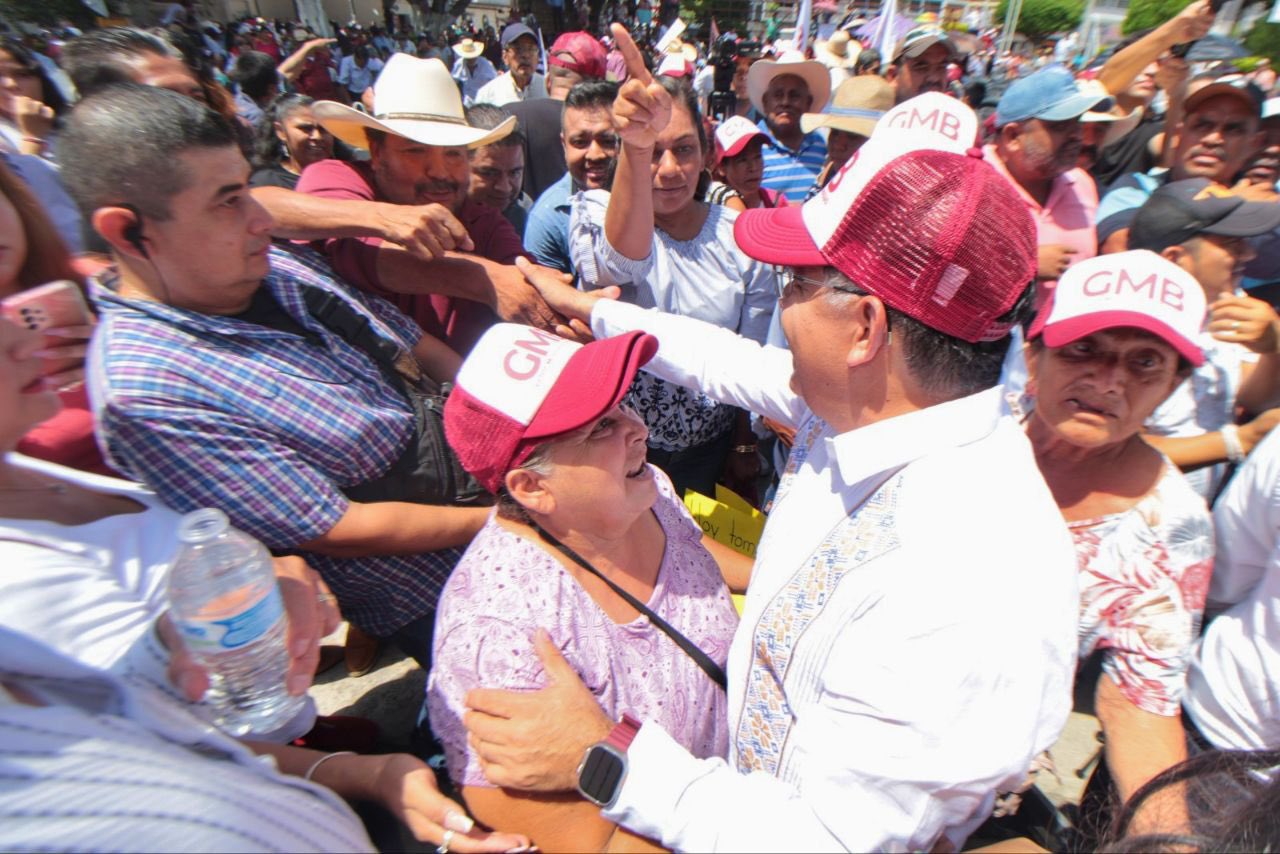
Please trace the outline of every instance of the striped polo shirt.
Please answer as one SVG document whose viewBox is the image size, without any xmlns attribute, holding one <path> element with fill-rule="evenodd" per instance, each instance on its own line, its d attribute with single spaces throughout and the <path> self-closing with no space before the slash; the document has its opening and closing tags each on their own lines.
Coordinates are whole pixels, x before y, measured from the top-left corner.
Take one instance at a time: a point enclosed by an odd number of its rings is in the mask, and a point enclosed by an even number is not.
<svg viewBox="0 0 1280 854">
<path fill-rule="evenodd" d="M 764 167 L 762 187 L 782 193 L 791 202 L 800 203 L 814 183 L 826 160 L 827 150 L 826 142 L 820 134 L 812 132 L 805 135 L 799 148 L 794 150 L 786 147 L 773 136 L 765 120 L 761 119 L 757 126 L 767 139 L 763 149 Z"/>
</svg>

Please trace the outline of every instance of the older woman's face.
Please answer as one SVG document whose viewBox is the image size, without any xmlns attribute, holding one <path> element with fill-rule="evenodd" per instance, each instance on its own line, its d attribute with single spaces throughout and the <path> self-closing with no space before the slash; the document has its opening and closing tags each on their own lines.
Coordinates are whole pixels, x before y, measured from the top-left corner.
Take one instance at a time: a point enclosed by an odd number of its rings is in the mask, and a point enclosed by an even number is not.
<svg viewBox="0 0 1280 854">
<path fill-rule="evenodd" d="M 1101 447 L 1127 440 L 1138 432 L 1156 409 L 1184 378 L 1178 372 L 1178 354 L 1169 344 L 1148 332 L 1131 328 L 1116 328 L 1093 333 L 1059 348 L 1043 347 L 1029 364 L 1035 389 L 1035 417 L 1065 441 L 1083 447 Z"/>
<path fill-rule="evenodd" d="M 652 471 L 645 462 L 647 447 L 647 428 L 635 411 L 619 406 L 584 428 L 552 442 L 548 455 L 552 470 L 544 478 L 544 484 L 555 498 L 555 513 L 570 523 L 627 521 L 652 507 L 657 498 L 657 490 Z"/>
</svg>

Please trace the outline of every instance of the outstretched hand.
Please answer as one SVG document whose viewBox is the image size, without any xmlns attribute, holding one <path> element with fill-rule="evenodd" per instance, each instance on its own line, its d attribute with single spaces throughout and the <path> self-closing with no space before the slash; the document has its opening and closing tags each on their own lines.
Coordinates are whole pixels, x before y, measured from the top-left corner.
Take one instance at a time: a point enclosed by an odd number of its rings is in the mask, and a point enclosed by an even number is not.
<svg viewBox="0 0 1280 854">
<path fill-rule="evenodd" d="M 614 120 L 623 143 L 631 147 L 646 149 L 654 147 L 658 134 L 665 129 L 671 118 L 672 102 L 670 94 L 655 80 L 645 65 L 640 51 L 624 26 L 614 23 L 611 29 L 616 45 L 624 60 L 629 78 L 620 88 L 614 104 Z"/>
<path fill-rule="evenodd" d="M 489 689 L 472 689 L 464 701 L 469 710 L 464 717 L 470 744 L 479 759 L 486 778 L 493 785 L 527 791 L 561 791 L 574 789 L 577 780 L 576 769 L 588 747 L 606 738 L 614 724 L 599 706 L 598 702 L 543 630 L 539 630 L 534 643 L 548 680 L 545 688 L 531 693 Z"/>
<path fill-rule="evenodd" d="M 567 319 L 566 323 L 556 325 L 555 331 L 564 337 L 579 340 L 590 339 L 589 329 L 591 310 L 599 299 L 617 299 L 621 292 L 616 285 L 588 292 L 579 290 L 568 283 L 568 277 L 549 268 L 538 266 L 521 257 L 516 259 L 516 267 L 524 276 L 527 282 L 533 286 L 551 310 Z"/>
</svg>

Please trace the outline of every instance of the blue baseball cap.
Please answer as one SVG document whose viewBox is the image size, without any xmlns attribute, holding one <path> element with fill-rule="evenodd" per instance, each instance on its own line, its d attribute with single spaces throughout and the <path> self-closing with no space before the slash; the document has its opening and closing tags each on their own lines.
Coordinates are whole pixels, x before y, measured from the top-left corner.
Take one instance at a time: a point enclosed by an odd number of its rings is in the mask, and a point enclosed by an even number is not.
<svg viewBox="0 0 1280 854">
<path fill-rule="evenodd" d="M 1039 119 L 1047 121 L 1060 121 L 1079 117 L 1091 110 L 1110 110 L 1114 102 L 1110 96 L 1096 92 L 1086 93 L 1081 91 L 1072 73 L 1062 65 L 1051 65 L 1013 83 L 1000 98 L 996 110 L 996 127 L 1001 127 L 1011 122 Z"/>
<path fill-rule="evenodd" d="M 524 36 L 528 36 L 536 42 L 537 37 L 533 30 L 522 23 L 511 23 L 502 32 L 500 39 L 500 44 L 504 49 L 519 38 Z"/>
</svg>

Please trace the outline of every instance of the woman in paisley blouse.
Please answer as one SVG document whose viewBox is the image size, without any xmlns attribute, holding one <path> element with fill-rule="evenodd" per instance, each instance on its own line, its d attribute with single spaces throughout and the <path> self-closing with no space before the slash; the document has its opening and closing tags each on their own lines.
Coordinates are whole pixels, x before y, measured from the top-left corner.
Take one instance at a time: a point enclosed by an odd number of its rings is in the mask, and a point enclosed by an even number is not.
<svg viewBox="0 0 1280 854">
<path fill-rule="evenodd" d="M 1069 268 L 1028 332 L 1028 396 L 1032 407 L 1026 426 L 1043 474 L 1060 507 L 1076 544 L 1080 570 L 1079 675 L 1096 673 L 1086 665 L 1096 653 L 1102 660 L 1093 703 L 1106 738 L 1097 791 L 1108 772 L 1121 799 L 1127 799 L 1149 779 L 1187 756 L 1179 706 L 1191 647 L 1197 633 L 1213 562 L 1212 521 L 1203 502 L 1169 460 L 1145 442 L 1140 431 L 1152 413 L 1204 358 L 1195 342 L 1205 311 L 1202 289 L 1187 273 L 1151 252 L 1134 251 L 1091 258 Z"/>
<path fill-rule="evenodd" d="M 726 695 L 707 670 L 617 590 L 626 591 L 708 656 L 711 672 L 723 667 L 738 619 L 716 560 L 703 544 L 703 535 L 663 473 L 645 461 L 647 430 L 638 416 L 620 403 L 637 370 L 656 352 L 657 340 L 639 332 L 582 346 L 527 327 L 503 323 L 488 330 L 465 361 L 445 410 L 445 431 L 462 464 L 499 499 L 496 511 L 470 545 L 440 595 L 427 697 L 431 728 L 444 747 L 450 774 L 476 818 L 487 825 L 522 829 L 544 851 L 651 850 L 653 846 L 602 819 L 596 806 L 571 791 L 549 796 L 493 788 L 471 748 L 462 722 L 467 692 L 480 687 L 525 690 L 544 688 L 557 671 L 543 660 L 545 643 L 553 645 L 616 721 L 624 714 L 659 722 L 698 757 L 724 756 L 728 746 Z M 579 564 L 560 544 L 586 561 Z"/>
</svg>

